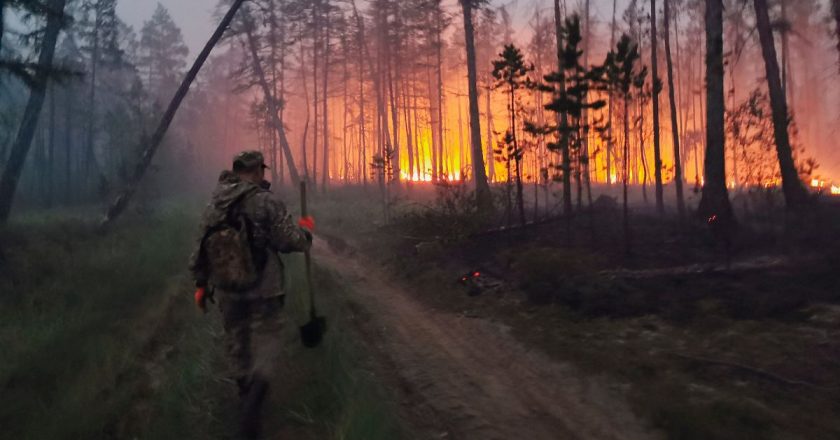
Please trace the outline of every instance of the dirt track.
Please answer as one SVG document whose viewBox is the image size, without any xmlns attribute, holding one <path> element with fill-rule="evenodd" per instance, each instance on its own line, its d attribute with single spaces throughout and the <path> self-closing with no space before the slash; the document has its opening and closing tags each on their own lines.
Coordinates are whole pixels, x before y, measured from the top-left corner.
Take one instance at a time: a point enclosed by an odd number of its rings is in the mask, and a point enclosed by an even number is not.
<svg viewBox="0 0 840 440">
<path fill-rule="evenodd" d="M 361 336 L 374 354 L 374 368 L 399 399 L 404 415 L 419 438 L 502 440 L 529 439 L 640 439 L 660 437 L 634 416 L 617 391 L 606 384 L 603 378 L 586 376 L 570 365 L 555 362 L 523 346 L 500 326 L 488 321 L 432 311 L 417 302 L 405 291 L 387 280 L 384 274 L 364 263 L 364 259 L 336 251 L 321 240 L 317 240 L 313 256 L 319 263 L 335 272 L 347 288 L 351 303 L 364 318 L 357 320 Z"/>
</svg>

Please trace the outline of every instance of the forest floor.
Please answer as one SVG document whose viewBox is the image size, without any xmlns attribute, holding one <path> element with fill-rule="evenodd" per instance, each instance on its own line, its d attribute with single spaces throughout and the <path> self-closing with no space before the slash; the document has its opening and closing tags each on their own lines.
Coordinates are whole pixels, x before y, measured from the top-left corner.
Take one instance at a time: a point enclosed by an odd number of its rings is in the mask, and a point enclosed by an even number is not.
<svg viewBox="0 0 840 440">
<path fill-rule="evenodd" d="M 430 429 L 442 438 L 682 438 L 695 439 L 790 438 L 827 439 L 840 437 L 840 399 L 840 275 L 840 218 L 837 211 L 822 211 L 794 230 L 803 233 L 783 234 L 775 222 L 746 219 L 737 233 L 729 260 L 704 225 L 679 227 L 675 220 L 661 221 L 639 209 L 633 219 L 632 255 L 624 253 L 619 214 L 604 212 L 574 220 L 572 243 L 566 241 L 563 223 L 557 221 L 506 232 L 463 234 L 458 215 L 396 210 L 389 225 L 372 219 L 381 209 L 373 202 L 355 201 L 351 210 L 345 203 L 348 195 L 340 192 L 323 199 L 314 209 L 330 246 L 316 248 L 316 258 L 337 272 L 366 315 L 363 341 L 375 341 L 389 388 L 396 391 L 414 432 Z M 436 209 L 428 199 L 423 205 Z"/>
<path fill-rule="evenodd" d="M 835 213 L 814 221 L 805 236 L 785 237 L 772 228 L 742 228 L 729 266 L 706 230 L 686 230 L 639 213 L 633 220 L 633 255 L 624 254 L 618 217 L 608 212 L 572 223 L 573 241 L 567 242 L 562 223 L 551 222 L 513 231 L 471 234 L 457 213 L 438 214 L 429 194 L 405 194 L 388 225 L 379 220 L 379 201 L 351 189 L 314 197 L 312 210 L 319 222 L 314 253 L 317 300 L 330 325 L 323 347 L 312 351 L 300 347 L 296 327 L 306 320 L 300 255 L 287 256 L 289 321 L 284 345 L 287 355 L 265 413 L 267 439 L 428 439 L 691 438 L 840 438 L 840 360 L 840 244 Z M 15 438 L 233 438 L 236 409 L 234 385 L 226 378 L 218 312 L 202 315 L 193 308 L 183 264 L 192 244 L 198 204 L 171 203 L 150 213 L 131 214 L 106 236 L 94 233 L 91 217 L 68 213 L 19 216 L 0 239 L 0 343 L 5 351 L 0 378 L 0 426 Z"/>
</svg>

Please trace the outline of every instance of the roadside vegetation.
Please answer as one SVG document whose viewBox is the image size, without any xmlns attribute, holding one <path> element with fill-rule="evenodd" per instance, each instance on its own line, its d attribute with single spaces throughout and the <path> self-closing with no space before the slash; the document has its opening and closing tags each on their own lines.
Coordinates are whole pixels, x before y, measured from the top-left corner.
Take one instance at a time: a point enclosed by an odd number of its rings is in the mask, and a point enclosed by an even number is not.
<svg viewBox="0 0 840 440">
<path fill-rule="evenodd" d="M 827 204 L 809 218 L 811 229 L 785 229 L 785 215 L 776 211 L 742 223 L 729 255 L 708 225 L 663 222 L 643 213 L 633 216 L 634 251 L 630 256 L 612 244 L 622 241 L 621 217 L 616 212 L 598 212 L 594 222 L 585 214 L 572 219 L 573 241 L 568 243 L 560 220 L 511 229 L 466 228 L 461 218 L 468 206 L 450 210 L 453 188 L 417 188 L 404 192 L 389 224 L 370 225 L 358 218 L 376 209 L 357 201 L 354 210 L 341 209 L 353 190 L 337 191 L 314 207 L 334 248 L 382 264 L 395 282 L 416 295 L 417 300 L 443 313 L 488 320 L 510 329 L 519 341 L 614 385 L 641 418 L 669 438 L 832 438 L 840 434 L 840 426 L 835 417 L 840 390 L 836 323 L 840 322 L 840 282 L 834 273 L 840 258 L 838 212 Z"/>
<path fill-rule="evenodd" d="M 0 340 L 4 360 L 0 366 L 0 388 L 4 397 L 0 410 L 0 424 L 9 438 L 30 439 L 57 438 L 231 438 L 237 412 L 234 385 L 226 379 L 220 316 L 214 307 L 206 316 L 195 310 L 190 298 L 191 288 L 182 270 L 193 242 L 198 210 L 172 204 L 143 215 L 130 214 L 107 235 L 98 235 L 94 219 L 64 211 L 19 216 L 4 232 L 0 276 Z M 300 260 L 293 256 L 287 259 L 290 293 L 287 353 L 278 400 L 267 406 L 266 429 L 304 439 L 399 439 L 399 423 L 391 414 L 386 395 L 364 367 L 364 351 L 348 330 L 349 322 L 341 318 L 341 289 L 333 283 L 330 273 L 315 271 L 322 306 L 332 319 L 324 347 L 305 351 L 298 340 L 297 326 L 304 321 Z"/>
</svg>

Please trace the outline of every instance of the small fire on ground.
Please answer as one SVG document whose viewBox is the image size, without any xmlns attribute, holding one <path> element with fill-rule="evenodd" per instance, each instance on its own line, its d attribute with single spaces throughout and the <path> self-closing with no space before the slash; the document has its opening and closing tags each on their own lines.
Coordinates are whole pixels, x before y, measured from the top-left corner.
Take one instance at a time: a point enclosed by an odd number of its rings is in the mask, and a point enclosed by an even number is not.
<svg viewBox="0 0 840 440">
<path fill-rule="evenodd" d="M 825 181 L 817 179 L 813 179 L 811 182 L 811 187 L 821 192 L 828 191 L 833 195 L 840 195 L 840 186 L 836 185 L 832 183 L 828 183 Z"/>
</svg>

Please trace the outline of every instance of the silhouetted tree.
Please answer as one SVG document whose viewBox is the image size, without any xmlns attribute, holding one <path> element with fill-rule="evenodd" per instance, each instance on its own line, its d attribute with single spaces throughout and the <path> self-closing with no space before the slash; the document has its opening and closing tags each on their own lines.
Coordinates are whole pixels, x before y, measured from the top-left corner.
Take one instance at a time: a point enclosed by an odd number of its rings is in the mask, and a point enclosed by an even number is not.
<svg viewBox="0 0 840 440">
<path fill-rule="evenodd" d="M 674 158 L 674 177 L 676 193 L 678 213 L 681 220 L 685 217 L 685 205 L 683 189 L 683 176 L 681 147 L 677 105 L 674 75 L 674 70 L 671 47 L 671 35 L 670 31 L 671 17 L 671 13 L 670 8 L 672 0 L 664 0 L 664 37 L 667 71 L 667 76 L 669 92 L 670 115 Z"/>
<path fill-rule="evenodd" d="M 0 178 L 0 226 L 8 221 L 21 173 L 34 137 L 39 117 L 42 109 L 49 80 L 49 72 L 52 67 L 57 40 L 64 22 L 65 0 L 50 0 L 47 4 L 46 24 L 40 46 L 40 51 L 37 66 L 39 67 L 31 78 L 29 99 L 23 114 L 16 138 L 12 146 L 9 158 Z"/>
<path fill-rule="evenodd" d="M 459 0 L 462 7 L 466 49 L 469 93 L 471 148 L 473 175 L 476 188 L 476 199 L 480 212 L 487 214 L 492 208 L 492 198 L 487 180 L 482 148 L 480 121 L 480 115 L 478 101 L 477 74 L 473 17 L 473 9 L 481 4 L 484 0 Z"/>
<path fill-rule="evenodd" d="M 754 0 L 758 32 L 763 54 L 772 111 L 777 154 L 781 171 L 783 191 L 788 209 L 801 208 L 807 201 L 807 194 L 800 180 L 793 158 L 789 132 L 789 115 L 786 96 L 780 77 L 779 68 L 766 0 Z"/>
<path fill-rule="evenodd" d="M 725 118 L 723 39 L 723 0 L 706 0 L 706 97 L 706 126 L 707 136 L 705 160 L 704 180 L 698 214 L 704 222 L 713 218 L 722 225 L 728 225 L 735 221 L 728 195 L 725 168 L 725 132 L 724 128 Z"/>
<path fill-rule="evenodd" d="M 510 128 L 508 132 L 512 151 L 511 155 L 514 161 L 515 167 L 518 209 L 521 223 L 525 224 L 526 220 L 525 215 L 522 176 L 522 166 L 521 161 L 524 153 L 520 147 L 517 136 L 517 120 L 518 116 L 517 101 L 517 91 L 530 86 L 531 82 L 528 74 L 533 70 L 533 66 L 525 64 L 522 52 L 511 43 L 504 47 L 499 59 L 493 61 L 494 68 L 492 74 L 496 81 L 496 88 L 505 87 L 508 95 L 508 107 Z"/>
<path fill-rule="evenodd" d="M 616 47 L 608 53 L 603 67 L 608 87 L 612 89 L 612 95 L 616 95 L 622 99 L 624 142 L 622 158 L 623 214 L 623 224 L 626 252 L 631 253 L 631 236 L 629 220 L 629 213 L 628 192 L 630 169 L 630 115 L 631 103 L 635 96 L 635 90 L 641 90 L 644 85 L 647 74 L 647 68 L 638 66 L 640 55 L 638 46 L 626 34 L 621 37 Z"/>
</svg>

